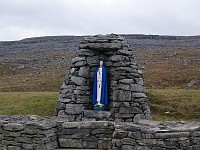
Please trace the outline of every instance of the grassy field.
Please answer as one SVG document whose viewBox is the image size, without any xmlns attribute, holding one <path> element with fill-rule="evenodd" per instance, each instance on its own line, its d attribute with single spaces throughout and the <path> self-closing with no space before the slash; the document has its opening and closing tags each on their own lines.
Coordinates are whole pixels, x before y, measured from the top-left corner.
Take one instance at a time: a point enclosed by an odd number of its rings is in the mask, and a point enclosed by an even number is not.
<svg viewBox="0 0 200 150">
<path fill-rule="evenodd" d="M 56 100 L 58 95 L 58 92 L 0 92 L 0 114 L 3 115 L 7 114 L 10 115 L 25 115 L 29 114 L 32 115 L 49 116 L 53 116 L 53 115 L 55 111 Z"/>
<path fill-rule="evenodd" d="M 191 120 L 200 121 L 200 107 L 199 102 L 200 94 L 200 90 L 173 89 L 147 89 L 147 92 L 151 107 L 153 119 L 156 120 L 160 120 L 164 121 L 171 120 L 183 120 L 187 121 Z M 11 115 L 15 114 L 23 115 L 28 114 L 44 116 L 53 116 L 55 112 L 55 107 L 57 98 L 59 93 L 57 92 L 0 92 L 0 114 L 11 114 Z"/>
<path fill-rule="evenodd" d="M 153 119 L 158 120 L 166 121 L 167 120 L 189 120 L 200 121 L 200 90 L 179 89 L 148 89 L 147 92 L 148 97 L 150 102 L 152 114 L 153 114 Z"/>
</svg>

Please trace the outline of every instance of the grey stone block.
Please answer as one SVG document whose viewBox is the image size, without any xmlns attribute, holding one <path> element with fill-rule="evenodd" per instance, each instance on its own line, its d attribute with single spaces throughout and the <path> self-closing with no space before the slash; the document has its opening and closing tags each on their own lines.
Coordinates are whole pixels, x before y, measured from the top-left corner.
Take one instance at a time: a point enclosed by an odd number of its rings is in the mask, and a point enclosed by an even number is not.
<svg viewBox="0 0 200 150">
<path fill-rule="evenodd" d="M 133 107 L 129 106 L 131 107 L 124 106 L 120 107 L 119 112 L 119 113 L 124 114 L 141 114 L 142 112 L 143 111 L 139 108 L 137 107 Z"/>
<path fill-rule="evenodd" d="M 3 127 L 4 130 L 11 131 L 22 131 L 24 129 L 24 125 L 23 124 L 13 123 L 7 123 L 9 124 L 4 124 Z"/>
<path fill-rule="evenodd" d="M 131 91 L 138 92 L 144 92 L 144 86 L 137 84 L 130 84 L 130 87 Z"/>
<path fill-rule="evenodd" d="M 115 148 L 116 147 L 120 148 L 122 145 L 122 143 L 120 139 L 112 139 L 112 144 Z"/>
<path fill-rule="evenodd" d="M 112 139 L 108 138 L 109 139 L 104 138 L 99 140 L 98 141 L 98 148 L 101 149 L 112 149 Z"/>
<path fill-rule="evenodd" d="M 126 84 L 118 84 L 118 89 L 125 90 L 127 91 L 130 90 L 130 86 Z"/>
<path fill-rule="evenodd" d="M 57 110 L 64 110 L 66 106 L 65 105 L 65 104 L 61 102 L 57 102 L 57 105 L 56 106 Z"/>
<path fill-rule="evenodd" d="M 136 146 L 127 145 L 122 145 L 122 150 L 136 150 L 134 149 L 135 147 Z"/>
<path fill-rule="evenodd" d="M 73 114 L 81 114 L 83 110 L 84 109 L 82 104 L 66 104 L 66 106 L 65 113 L 68 114 L 72 115 Z"/>
<path fill-rule="evenodd" d="M 125 84 L 129 84 L 134 83 L 134 80 L 132 79 L 123 79 L 119 80 L 119 83 Z"/>
<path fill-rule="evenodd" d="M 118 50 L 117 53 L 122 55 L 131 56 L 133 55 L 132 51 L 124 50 Z"/>
<path fill-rule="evenodd" d="M 109 120 L 111 116 L 111 112 L 107 111 L 101 111 L 87 110 L 82 111 L 84 112 L 84 117 L 87 118 L 94 118 L 100 120 L 98 119 L 102 120 L 100 119 L 105 119 Z"/>
<path fill-rule="evenodd" d="M 82 49 L 78 50 L 77 54 L 80 56 L 91 56 L 95 55 L 95 52 L 89 49 Z"/>
<path fill-rule="evenodd" d="M 71 80 L 78 85 L 85 85 L 86 79 L 81 77 L 77 77 L 73 76 L 72 78 L 71 76 Z"/>
<path fill-rule="evenodd" d="M 8 146 L 7 149 L 5 147 L 5 150 L 17 150 L 21 150 L 21 147 L 17 146 Z M 2 150 L 4 150 L 3 147 Z"/>
<path fill-rule="evenodd" d="M 86 49 L 101 50 L 105 50 L 105 51 L 109 49 L 111 49 L 116 50 L 121 49 L 122 45 L 121 43 L 87 43 L 85 44 L 80 44 L 79 48 L 80 47 L 82 49 Z"/>
<path fill-rule="evenodd" d="M 113 101 L 119 102 L 124 101 L 129 102 L 127 101 L 131 101 L 131 91 L 130 91 L 117 90 L 113 92 Z"/>
<path fill-rule="evenodd" d="M 89 57 L 87 58 L 87 62 L 90 66 L 90 64 L 95 64 L 96 66 L 100 63 L 99 62 L 100 57 L 98 56 L 92 56 L 94 57 Z"/>
<path fill-rule="evenodd" d="M 87 78 L 89 78 L 89 67 L 86 67 L 84 66 L 80 68 L 79 72 L 79 76 Z"/>
<path fill-rule="evenodd" d="M 73 64 L 78 62 L 86 60 L 85 59 L 85 57 L 74 57 L 72 60 L 72 62 Z"/>
<path fill-rule="evenodd" d="M 132 92 L 132 98 L 147 98 L 146 94 L 144 93 L 136 93 Z"/>
<path fill-rule="evenodd" d="M 113 134 L 113 138 L 116 139 L 121 139 L 126 138 L 128 134 L 127 133 L 126 131 L 118 129 L 115 129 L 115 130 Z"/>
<path fill-rule="evenodd" d="M 81 62 L 77 62 L 73 65 L 76 67 L 80 67 L 86 65 L 86 61 L 79 61 Z"/>
<path fill-rule="evenodd" d="M 132 145 L 132 146 L 136 145 L 136 143 L 135 139 L 127 138 L 123 138 L 122 141 L 122 145 Z"/>
<path fill-rule="evenodd" d="M 83 144 L 81 140 L 79 139 L 64 139 L 60 138 L 59 141 L 60 146 L 64 148 L 83 148 Z"/>
<path fill-rule="evenodd" d="M 91 141 L 93 142 L 89 141 L 84 141 L 83 143 L 83 147 L 89 149 L 94 149 L 98 147 L 98 142 L 96 141 Z"/>
</svg>

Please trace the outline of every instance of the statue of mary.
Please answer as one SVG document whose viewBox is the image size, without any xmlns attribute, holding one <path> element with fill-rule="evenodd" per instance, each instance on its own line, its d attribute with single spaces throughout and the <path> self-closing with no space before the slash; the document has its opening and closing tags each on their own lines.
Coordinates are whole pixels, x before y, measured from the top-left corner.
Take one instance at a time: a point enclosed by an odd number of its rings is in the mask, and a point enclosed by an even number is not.
<svg viewBox="0 0 200 150">
<path fill-rule="evenodd" d="M 99 107 L 103 107 L 107 106 L 108 102 L 108 95 L 107 78 L 107 73 L 106 68 L 103 64 L 103 62 L 101 59 L 99 65 L 96 69 L 94 73 L 94 79 L 93 88 L 92 103 L 96 108 L 96 106 Z"/>
</svg>

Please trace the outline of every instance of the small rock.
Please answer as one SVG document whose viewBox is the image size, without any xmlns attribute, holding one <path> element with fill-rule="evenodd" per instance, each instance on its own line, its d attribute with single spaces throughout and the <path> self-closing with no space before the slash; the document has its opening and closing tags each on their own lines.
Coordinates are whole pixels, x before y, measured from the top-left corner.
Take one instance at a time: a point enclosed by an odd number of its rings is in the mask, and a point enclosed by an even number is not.
<svg viewBox="0 0 200 150">
<path fill-rule="evenodd" d="M 191 82 L 187 84 L 187 87 L 191 87 L 190 88 L 194 85 L 199 84 L 200 82 L 199 80 L 191 80 Z"/>
</svg>

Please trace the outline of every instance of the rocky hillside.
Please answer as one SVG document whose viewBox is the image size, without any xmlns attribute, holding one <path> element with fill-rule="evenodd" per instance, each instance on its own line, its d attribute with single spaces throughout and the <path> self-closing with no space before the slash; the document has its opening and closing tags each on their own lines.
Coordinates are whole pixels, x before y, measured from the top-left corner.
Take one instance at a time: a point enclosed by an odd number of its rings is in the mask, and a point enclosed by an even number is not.
<svg viewBox="0 0 200 150">
<path fill-rule="evenodd" d="M 51 37 L 40 37 L 24 39 L 19 41 L 0 41 L 0 91 L 59 91 L 59 88 L 64 78 L 66 72 L 71 64 L 71 58 L 75 55 L 80 42 L 84 36 L 53 36 Z M 170 36 L 148 35 L 121 35 L 126 38 L 140 67 L 144 74 L 146 85 L 149 88 L 200 88 L 200 36 Z"/>
</svg>

